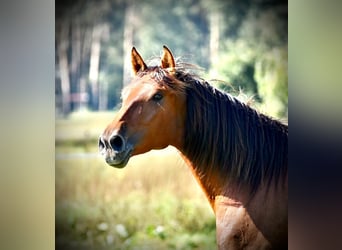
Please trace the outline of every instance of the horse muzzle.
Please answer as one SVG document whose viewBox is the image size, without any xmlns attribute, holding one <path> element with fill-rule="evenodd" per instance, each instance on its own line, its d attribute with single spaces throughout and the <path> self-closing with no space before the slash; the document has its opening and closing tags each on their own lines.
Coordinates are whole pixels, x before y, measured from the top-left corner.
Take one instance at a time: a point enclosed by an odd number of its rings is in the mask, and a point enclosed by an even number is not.
<svg viewBox="0 0 342 250">
<path fill-rule="evenodd" d="M 114 134 L 116 135 L 112 135 L 109 139 L 107 139 L 102 135 L 99 139 L 99 150 L 100 154 L 104 156 L 106 163 L 111 166 L 118 168 L 122 168 L 126 166 L 133 150 L 133 146 L 127 142 L 124 137 L 119 134 Z"/>
</svg>

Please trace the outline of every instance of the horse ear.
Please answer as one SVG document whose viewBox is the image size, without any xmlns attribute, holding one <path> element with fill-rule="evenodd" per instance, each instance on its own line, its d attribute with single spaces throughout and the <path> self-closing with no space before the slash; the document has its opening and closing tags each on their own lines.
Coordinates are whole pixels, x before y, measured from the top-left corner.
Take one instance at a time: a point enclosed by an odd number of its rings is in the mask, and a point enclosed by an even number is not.
<svg viewBox="0 0 342 250">
<path fill-rule="evenodd" d="M 173 56 L 170 50 L 164 45 L 163 48 L 163 54 L 161 60 L 161 67 L 164 68 L 168 68 L 170 69 L 170 73 L 174 73 L 175 69 L 175 61 Z"/>
<path fill-rule="evenodd" d="M 135 75 L 140 71 L 147 69 L 147 66 L 142 58 L 135 48 L 133 46 L 131 56 L 132 68 Z"/>
</svg>

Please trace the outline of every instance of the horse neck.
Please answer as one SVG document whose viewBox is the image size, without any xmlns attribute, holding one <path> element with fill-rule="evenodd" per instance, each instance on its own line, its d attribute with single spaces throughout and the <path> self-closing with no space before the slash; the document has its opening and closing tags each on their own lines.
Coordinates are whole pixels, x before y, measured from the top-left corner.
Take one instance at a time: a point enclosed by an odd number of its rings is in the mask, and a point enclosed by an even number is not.
<svg viewBox="0 0 342 250">
<path fill-rule="evenodd" d="M 215 213 L 216 208 L 215 199 L 222 197 L 226 197 L 232 201 L 232 203 L 237 203 L 242 204 L 245 206 L 253 200 L 258 200 L 268 204 L 267 197 L 273 197 L 275 200 L 277 199 L 283 202 L 287 197 L 287 173 L 282 181 L 278 181 L 274 178 L 271 185 L 265 183 L 259 186 L 258 190 L 252 193 L 250 187 L 244 185 L 240 185 L 235 182 L 225 182 L 223 176 L 215 175 L 206 175 L 202 173 L 192 160 L 181 151 L 180 150 L 180 155 L 183 159 L 191 171 L 196 180 L 204 193 Z M 274 198 L 274 194 L 274 190 L 277 190 L 276 197 Z M 275 189 L 269 189 L 270 185 L 275 187 Z"/>
<path fill-rule="evenodd" d="M 286 137 L 285 128 L 275 124 L 276 122 L 265 116 L 261 116 L 254 110 L 241 103 L 236 99 L 206 85 L 196 83 L 197 91 L 192 90 L 187 92 L 187 118 L 183 146 L 178 148 L 181 152 L 183 158 L 192 171 L 195 177 L 204 191 L 211 204 L 217 195 L 239 195 L 249 193 L 253 193 L 263 181 L 265 177 L 263 166 L 276 165 L 274 159 L 274 154 L 280 155 L 284 154 L 285 156 L 278 157 L 277 163 L 284 165 L 287 158 L 285 138 Z M 279 169 L 271 168 L 280 173 L 274 174 L 276 176 L 287 168 L 279 166 Z M 269 154 L 273 156 L 270 159 L 263 151 L 266 144 Z M 267 177 L 270 181 L 273 176 L 273 172 Z M 269 137 L 265 137 L 265 132 L 269 132 Z M 251 179 L 244 180 L 245 176 Z M 275 145 L 276 142 L 282 144 L 280 145 Z M 279 150 L 276 152 L 270 152 L 273 150 Z M 280 132 L 275 132 L 279 130 L 284 130 Z M 258 133 L 258 137 L 253 138 Z"/>
<path fill-rule="evenodd" d="M 217 188 L 208 185 L 209 181 L 207 180 L 206 176 L 201 174 L 195 166 L 193 161 L 186 156 L 181 150 L 180 153 L 180 154 L 183 159 L 191 171 L 196 180 L 204 193 L 206 196 L 212 208 L 214 209 L 215 196 L 215 192 L 214 190 L 218 188 L 216 187 Z M 217 182 L 212 182 L 212 184 L 217 184 Z"/>
<path fill-rule="evenodd" d="M 197 81 L 192 82 L 194 88 L 187 90 L 187 114 L 184 135 L 184 141 L 182 146 L 177 148 L 181 151 L 182 157 L 190 168 L 194 176 L 200 185 L 212 205 L 215 198 L 215 196 L 224 194 L 228 190 L 236 189 L 234 185 L 230 182 L 230 187 L 227 187 L 227 179 L 221 174 L 224 170 L 222 168 L 223 158 L 218 157 L 218 155 L 227 154 L 226 149 L 226 138 L 230 132 L 227 129 L 227 125 L 220 119 L 227 116 L 227 108 L 231 109 L 233 107 L 227 102 L 235 102 L 233 98 L 213 88 L 207 83 L 201 83 Z M 230 164 L 226 160 L 224 164 Z"/>
<path fill-rule="evenodd" d="M 216 174 L 205 174 L 201 172 L 200 168 L 196 167 L 195 162 L 181 151 L 180 150 L 180 155 L 183 159 L 191 171 L 196 180 L 204 193 L 214 211 L 215 209 L 215 200 L 217 196 L 221 196 L 230 197 L 235 200 L 244 201 L 249 199 L 247 190 L 240 186 L 235 183 L 230 182 L 230 183 L 224 181 L 223 177 Z"/>
</svg>

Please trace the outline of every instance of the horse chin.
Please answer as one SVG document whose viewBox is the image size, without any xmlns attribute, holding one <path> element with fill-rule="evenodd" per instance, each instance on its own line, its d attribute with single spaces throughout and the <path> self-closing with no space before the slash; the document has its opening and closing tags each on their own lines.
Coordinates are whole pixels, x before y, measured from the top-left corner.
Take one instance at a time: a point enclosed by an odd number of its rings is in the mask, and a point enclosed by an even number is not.
<svg viewBox="0 0 342 250">
<path fill-rule="evenodd" d="M 113 167 L 118 168 L 124 168 L 127 164 L 129 160 L 129 157 L 125 159 L 121 162 L 108 162 L 107 160 L 107 164 L 108 164 Z"/>
<path fill-rule="evenodd" d="M 107 154 L 105 159 L 107 164 L 113 167 L 118 168 L 124 168 L 127 164 L 131 156 L 132 150 L 133 149 L 130 149 L 119 153 L 117 152 L 112 152 L 114 151 L 107 153 Z"/>
</svg>

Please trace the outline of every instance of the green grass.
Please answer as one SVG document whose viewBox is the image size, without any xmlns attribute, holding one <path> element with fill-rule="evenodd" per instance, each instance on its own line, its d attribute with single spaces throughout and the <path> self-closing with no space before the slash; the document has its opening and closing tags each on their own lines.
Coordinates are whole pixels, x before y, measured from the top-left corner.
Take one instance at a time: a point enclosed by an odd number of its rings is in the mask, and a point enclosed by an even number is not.
<svg viewBox="0 0 342 250">
<path fill-rule="evenodd" d="M 56 139 L 56 246 L 61 249 L 216 249 L 215 222 L 214 215 L 202 191 L 189 170 L 185 165 L 174 148 L 150 152 L 144 155 L 132 157 L 125 169 L 115 169 L 105 164 L 104 160 L 99 157 L 82 157 L 81 153 L 97 153 L 96 140 L 82 140 L 83 131 L 90 131 L 95 134 L 97 130 L 102 131 L 108 121 L 105 115 L 97 115 L 97 122 L 92 122 L 92 113 L 85 117 L 78 117 L 56 122 L 56 132 L 65 135 Z M 73 153 L 78 153 L 74 158 L 63 157 Z"/>
</svg>

